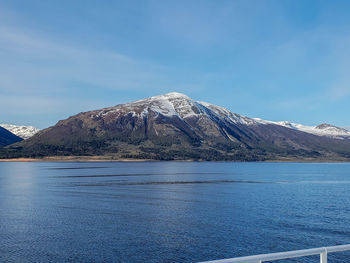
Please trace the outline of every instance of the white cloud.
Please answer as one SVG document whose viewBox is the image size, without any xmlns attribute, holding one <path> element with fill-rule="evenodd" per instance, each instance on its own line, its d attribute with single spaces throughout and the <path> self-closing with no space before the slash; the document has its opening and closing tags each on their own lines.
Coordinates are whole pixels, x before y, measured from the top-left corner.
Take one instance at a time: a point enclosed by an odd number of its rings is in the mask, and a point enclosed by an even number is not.
<svg viewBox="0 0 350 263">
<path fill-rule="evenodd" d="M 33 90 L 64 88 L 68 81 L 88 83 L 108 89 L 121 90 L 137 90 L 142 89 L 151 83 L 160 83 L 165 80 L 160 73 L 164 70 L 161 66 L 141 61 L 135 60 L 117 53 L 99 50 L 91 50 L 81 47 L 70 45 L 66 43 L 48 39 L 44 37 L 33 34 L 29 34 L 15 28 L 10 28 L 2 26 L 0 29 L 0 45 L 2 56 L 2 62 L 0 65 L 1 72 L 0 79 L 1 89 L 17 89 L 21 91 L 30 89 Z"/>
</svg>

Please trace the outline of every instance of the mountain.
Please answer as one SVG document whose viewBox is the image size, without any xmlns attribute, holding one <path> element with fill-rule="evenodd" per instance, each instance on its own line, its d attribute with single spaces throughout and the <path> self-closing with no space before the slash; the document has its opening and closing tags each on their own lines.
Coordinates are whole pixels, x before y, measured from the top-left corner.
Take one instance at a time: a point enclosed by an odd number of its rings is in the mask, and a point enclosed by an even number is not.
<svg viewBox="0 0 350 263">
<path fill-rule="evenodd" d="M 167 94 L 102 109 L 79 113 L 64 120 L 59 121 L 56 125 L 40 131 L 30 138 L 26 140 L 9 147 L 7 156 L 17 157 L 21 156 L 34 157 L 58 155 L 91 156 L 108 156 L 115 159 L 128 158 L 172 160 L 242 160 L 247 161 L 305 159 L 346 160 L 350 157 L 350 140 L 339 139 L 327 136 L 320 136 L 280 124 L 246 117 L 232 112 L 224 108 L 204 102 L 196 101 L 183 94 L 173 92 Z M 319 130 L 327 128 L 322 126 Z"/>
<path fill-rule="evenodd" d="M 350 139 L 350 132 L 346 129 L 329 124 L 324 123 L 317 126 L 307 126 L 300 124 L 290 122 L 286 121 L 282 121 L 276 122 L 263 120 L 258 118 L 253 118 L 257 121 L 263 124 L 274 124 L 297 130 L 313 134 L 320 136 L 325 136 L 333 138 L 342 139 Z"/>
<path fill-rule="evenodd" d="M 21 126 L 9 124 L 0 124 L 0 126 L 8 130 L 14 134 L 22 138 L 23 139 L 27 139 L 31 137 L 40 130 L 32 126 Z"/>
<path fill-rule="evenodd" d="M 0 147 L 6 146 L 20 141 L 22 140 L 21 138 L 15 135 L 9 131 L 4 128 L 0 127 Z"/>
<path fill-rule="evenodd" d="M 325 123 L 324 123 L 315 127 L 316 130 L 327 135 L 336 136 L 345 136 L 346 138 L 350 138 L 350 132 L 346 129 L 329 124 Z"/>
</svg>

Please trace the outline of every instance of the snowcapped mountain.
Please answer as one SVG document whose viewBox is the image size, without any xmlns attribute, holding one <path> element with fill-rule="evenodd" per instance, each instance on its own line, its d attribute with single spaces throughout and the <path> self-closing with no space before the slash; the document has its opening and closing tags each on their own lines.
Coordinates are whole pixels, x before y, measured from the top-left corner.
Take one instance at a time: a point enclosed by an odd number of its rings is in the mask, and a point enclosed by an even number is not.
<svg viewBox="0 0 350 263">
<path fill-rule="evenodd" d="M 264 120 L 257 118 L 253 119 L 262 124 L 273 124 L 282 126 L 287 128 L 294 129 L 300 131 L 305 132 L 316 135 L 330 137 L 338 139 L 350 139 L 350 133 L 348 130 L 332 125 L 324 123 L 317 126 L 308 126 L 300 124 L 290 122 L 286 121 L 281 121 L 277 122 Z"/>
<path fill-rule="evenodd" d="M 236 124 L 250 125 L 265 124 L 274 124 L 320 136 L 326 136 L 341 139 L 350 138 L 350 132 L 345 129 L 328 124 L 323 124 L 316 126 L 310 126 L 284 121 L 275 122 L 264 120 L 257 118 L 251 118 L 232 112 L 228 109 L 205 102 L 192 100 L 187 95 L 175 92 L 172 92 L 167 94 L 148 98 L 127 104 L 119 105 L 102 110 L 99 114 L 107 115 L 122 111 L 123 108 L 128 110 L 137 116 L 145 116 L 149 110 L 168 117 L 175 116 L 184 119 L 191 117 L 208 115 L 208 108 L 217 115 L 217 117 L 226 121 Z M 146 109 L 140 114 L 138 110 L 140 108 Z"/>
<path fill-rule="evenodd" d="M 136 116 L 146 116 L 149 110 L 168 117 L 175 116 L 184 119 L 191 117 L 208 115 L 208 108 L 217 115 L 217 117 L 226 121 L 236 124 L 250 125 L 265 124 L 274 124 L 293 129 L 321 136 L 325 136 L 337 138 L 339 139 L 350 138 L 350 132 L 345 129 L 328 124 L 323 124 L 316 126 L 310 126 L 284 121 L 277 122 L 259 119 L 260 118 L 251 118 L 232 112 L 228 109 L 205 102 L 192 100 L 187 95 L 175 92 L 172 92 L 167 94 L 152 97 L 127 104 L 119 105 L 104 109 L 97 114 L 100 115 L 106 115 L 113 114 L 127 110 Z M 140 107 L 144 109 L 141 113 L 139 111 Z"/>
<path fill-rule="evenodd" d="M 243 160 L 248 161 L 274 159 L 297 158 L 315 158 L 334 159 L 338 160 L 350 157 L 350 140 L 338 140 L 347 137 L 347 131 L 340 128 L 325 124 L 314 127 L 310 127 L 287 122 L 274 122 L 251 118 L 232 112 L 225 108 L 207 103 L 194 100 L 181 93 L 172 92 L 164 95 L 156 96 L 124 104 L 87 112 L 83 112 L 60 121 L 55 125 L 39 132 L 32 137 L 22 142 L 16 144 L 14 152 L 21 149 L 18 155 L 38 156 L 57 155 L 108 155 L 118 158 L 164 159 L 168 160 L 179 159 L 214 160 Z"/>
<path fill-rule="evenodd" d="M 147 116 L 150 112 L 167 117 L 177 117 L 183 120 L 195 117 L 212 117 L 214 116 L 222 120 L 236 124 L 251 125 L 261 123 L 256 120 L 232 112 L 225 108 L 201 101 L 196 101 L 188 97 L 187 95 L 175 92 L 152 97 L 126 104 L 122 104 L 100 110 L 96 115 L 90 115 L 93 117 L 107 116 L 111 115 L 114 117 L 127 112 L 131 113 L 134 116 L 143 117 Z"/>
<path fill-rule="evenodd" d="M 332 125 L 330 124 L 324 123 L 319 125 L 313 128 L 316 130 L 314 131 L 319 132 L 325 134 L 336 136 L 344 136 L 348 137 L 350 136 L 350 132 L 347 130 L 343 128 Z"/>
<path fill-rule="evenodd" d="M 205 114 L 200 104 L 185 95 L 180 93 L 173 92 L 164 95 L 156 96 L 141 100 L 125 104 L 122 104 L 100 110 L 94 117 L 98 116 L 102 116 L 119 114 L 124 112 L 128 112 L 141 117 L 147 116 L 150 111 L 159 115 L 160 114 L 167 117 L 178 116 L 176 117 L 183 118 L 189 117 L 195 115 Z"/>
<path fill-rule="evenodd" d="M 214 114 L 218 118 L 227 120 L 233 123 L 252 124 L 257 122 L 250 118 L 231 112 L 227 109 L 204 102 L 196 101 L 188 97 L 187 95 L 175 92 L 173 92 L 166 94 L 152 97 L 125 104 L 122 104 L 96 111 L 92 111 L 96 115 L 91 115 L 91 117 L 112 116 L 117 116 L 127 112 L 132 114 L 133 116 L 146 117 L 150 112 L 167 117 L 177 117 L 181 119 L 185 119 L 193 117 L 210 116 Z"/>
<path fill-rule="evenodd" d="M 32 126 L 21 126 L 9 124 L 0 124 L 0 126 L 8 130 L 12 133 L 24 139 L 27 139 L 31 137 L 39 131 L 39 129 Z"/>
</svg>

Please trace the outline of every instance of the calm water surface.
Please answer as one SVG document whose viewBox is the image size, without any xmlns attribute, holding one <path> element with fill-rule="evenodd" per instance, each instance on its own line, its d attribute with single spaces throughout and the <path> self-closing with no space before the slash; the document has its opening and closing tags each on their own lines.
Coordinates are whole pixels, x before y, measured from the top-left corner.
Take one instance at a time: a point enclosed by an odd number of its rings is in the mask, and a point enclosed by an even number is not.
<svg viewBox="0 0 350 263">
<path fill-rule="evenodd" d="M 193 262 L 214 259 L 350 243 L 350 164 L 243 163 L 144 162 L 140 163 L 102 163 L 0 163 L 0 262 Z M 329 255 L 329 262 L 350 262 L 350 253 Z M 317 257 L 309 257 L 292 261 L 278 261 L 283 262 L 319 262 Z"/>
</svg>

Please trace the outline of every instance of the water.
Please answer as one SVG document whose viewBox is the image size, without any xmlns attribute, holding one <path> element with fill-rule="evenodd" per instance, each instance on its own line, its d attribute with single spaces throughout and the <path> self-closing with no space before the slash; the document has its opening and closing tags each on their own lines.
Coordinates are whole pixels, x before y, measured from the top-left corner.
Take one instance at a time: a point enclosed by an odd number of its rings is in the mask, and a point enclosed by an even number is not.
<svg viewBox="0 0 350 263">
<path fill-rule="evenodd" d="M 207 260 L 350 243 L 350 164 L 243 163 L 144 162 L 136 163 L 120 163 L 102 162 L 98 163 L 0 163 L 0 262 L 193 262 Z M 350 262 L 350 252 L 329 255 L 329 262 Z M 319 262 L 316 256 L 280 262 Z"/>
</svg>

